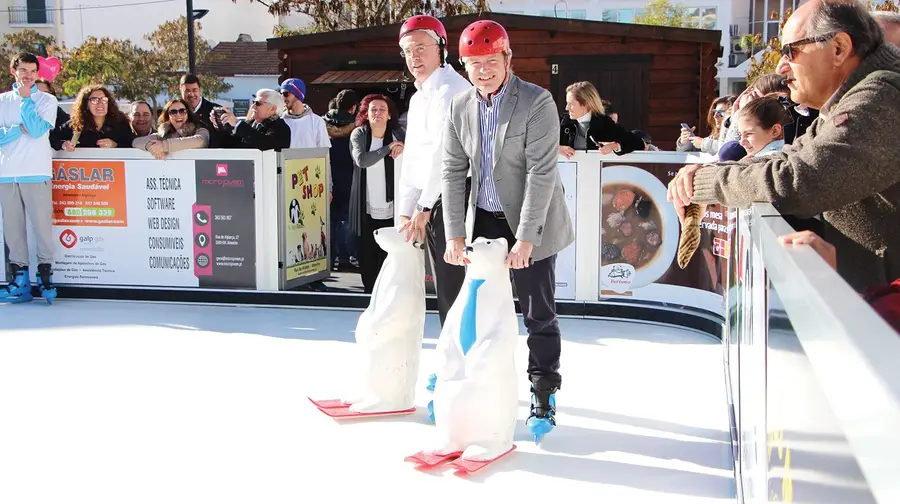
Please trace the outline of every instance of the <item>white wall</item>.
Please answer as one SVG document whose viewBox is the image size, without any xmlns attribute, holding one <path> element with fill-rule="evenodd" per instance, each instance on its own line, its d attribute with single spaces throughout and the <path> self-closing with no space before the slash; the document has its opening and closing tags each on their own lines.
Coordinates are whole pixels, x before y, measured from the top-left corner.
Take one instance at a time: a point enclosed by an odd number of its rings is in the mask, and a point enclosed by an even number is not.
<svg viewBox="0 0 900 504">
<path fill-rule="evenodd" d="M 131 40 L 146 47 L 144 37 L 157 29 L 164 22 L 175 19 L 186 14 L 186 3 L 180 0 L 160 0 L 156 3 L 123 7 L 103 7 L 131 3 L 120 0 L 61 0 L 63 7 L 64 39 L 67 46 L 72 47 L 80 45 L 87 36 L 106 37 Z M 248 34 L 256 41 L 263 41 L 272 36 L 274 27 L 279 21 L 267 12 L 266 7 L 261 4 L 244 0 L 194 0 L 193 9 L 208 9 L 209 13 L 201 20 L 202 36 L 208 40 L 212 46 L 221 41 L 236 41 L 240 33 Z M 292 15 L 284 23 L 293 26 L 303 23 L 298 15 Z"/>
<path fill-rule="evenodd" d="M 242 99 L 252 99 L 256 91 L 263 88 L 278 89 L 279 83 L 277 74 L 270 76 L 244 76 L 228 77 L 223 79 L 234 86 L 228 93 L 220 94 L 220 98 L 229 100 Z"/>
</svg>

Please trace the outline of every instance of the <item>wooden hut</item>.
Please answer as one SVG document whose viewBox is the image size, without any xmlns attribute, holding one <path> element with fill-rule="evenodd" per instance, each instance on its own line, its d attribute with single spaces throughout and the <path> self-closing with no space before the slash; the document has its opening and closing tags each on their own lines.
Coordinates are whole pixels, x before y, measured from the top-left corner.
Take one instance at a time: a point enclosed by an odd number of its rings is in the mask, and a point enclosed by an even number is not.
<svg viewBox="0 0 900 504">
<path fill-rule="evenodd" d="M 552 91 L 561 114 L 565 106 L 565 88 L 574 81 L 588 80 L 597 87 L 603 99 L 611 101 L 619 115 L 619 123 L 630 129 L 642 129 L 652 136 L 655 144 L 664 149 L 673 149 L 682 121 L 698 126 L 698 132 L 709 131 L 705 121 L 708 109 L 716 96 L 716 62 L 721 52 L 719 31 L 613 23 L 505 14 L 487 13 L 449 17 L 442 20 L 448 30 L 450 62 L 461 72 L 456 44 L 464 27 L 478 19 L 492 19 L 503 25 L 510 34 L 513 69 L 518 76 Z M 341 89 L 351 88 L 363 93 L 374 92 L 389 93 L 403 110 L 415 88 L 407 74 L 398 44 L 399 24 L 335 32 L 268 39 L 268 49 L 278 51 L 282 79 L 297 76 L 307 82 L 309 103 L 317 113 L 324 114 L 329 100 Z"/>
</svg>

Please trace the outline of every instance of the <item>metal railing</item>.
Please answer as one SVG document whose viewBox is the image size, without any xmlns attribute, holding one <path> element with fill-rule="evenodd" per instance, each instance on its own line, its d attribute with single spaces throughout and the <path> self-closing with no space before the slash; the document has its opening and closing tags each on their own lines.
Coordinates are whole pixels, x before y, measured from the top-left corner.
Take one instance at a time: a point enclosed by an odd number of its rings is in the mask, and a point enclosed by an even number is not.
<svg viewBox="0 0 900 504">
<path fill-rule="evenodd" d="M 22 6 L 13 6 L 8 7 L 9 25 L 33 25 L 54 24 L 54 16 L 55 14 L 53 9 L 35 9 Z"/>
<path fill-rule="evenodd" d="M 731 246 L 725 330 L 726 380 L 734 427 L 736 481 L 743 503 L 777 502 L 857 503 L 900 503 L 900 366 L 900 337 L 810 246 L 786 247 L 777 238 L 794 231 L 771 205 L 756 204 L 749 210 L 730 210 Z"/>
</svg>

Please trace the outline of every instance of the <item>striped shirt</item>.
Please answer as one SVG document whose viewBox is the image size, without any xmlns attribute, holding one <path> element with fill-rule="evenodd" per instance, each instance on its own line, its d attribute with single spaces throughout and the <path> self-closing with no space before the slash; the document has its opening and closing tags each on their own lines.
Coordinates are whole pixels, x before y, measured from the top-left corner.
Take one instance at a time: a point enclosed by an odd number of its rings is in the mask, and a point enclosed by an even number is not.
<svg viewBox="0 0 900 504">
<path fill-rule="evenodd" d="M 498 132 L 500 108 L 506 88 L 505 83 L 498 92 L 492 96 L 490 103 L 478 94 L 480 111 L 481 155 L 481 164 L 479 188 L 477 199 L 477 207 L 487 211 L 498 212 L 503 211 L 492 175 L 494 157 L 495 139 Z"/>
</svg>

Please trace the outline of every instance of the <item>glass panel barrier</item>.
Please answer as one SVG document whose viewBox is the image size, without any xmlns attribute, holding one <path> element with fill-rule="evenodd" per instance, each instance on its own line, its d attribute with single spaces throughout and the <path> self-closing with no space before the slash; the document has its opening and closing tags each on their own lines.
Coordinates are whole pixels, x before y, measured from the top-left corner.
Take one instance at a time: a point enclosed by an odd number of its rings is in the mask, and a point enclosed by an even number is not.
<svg viewBox="0 0 900 504">
<path fill-rule="evenodd" d="M 900 336 L 809 247 L 784 247 L 777 238 L 793 231 L 772 206 L 759 204 L 747 210 L 729 210 L 731 258 L 728 269 L 724 350 L 730 410 L 734 425 L 735 467 L 738 492 L 743 502 L 900 503 L 900 399 Z"/>
</svg>

